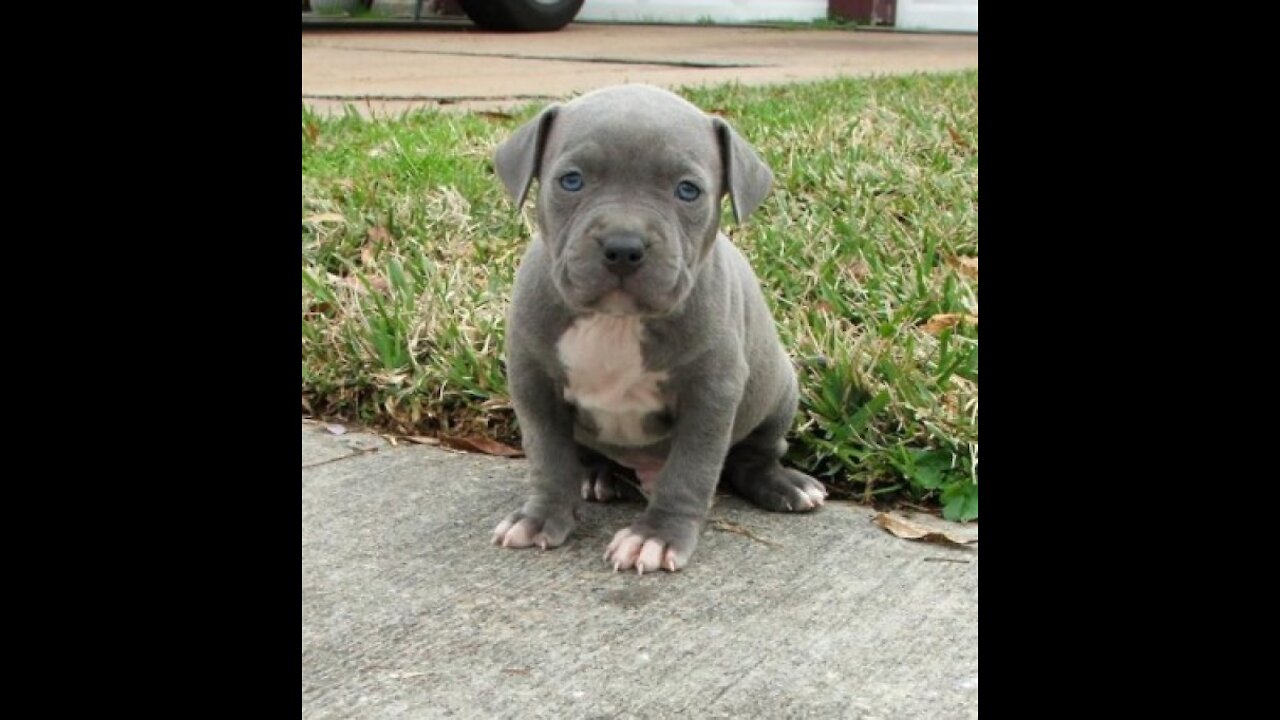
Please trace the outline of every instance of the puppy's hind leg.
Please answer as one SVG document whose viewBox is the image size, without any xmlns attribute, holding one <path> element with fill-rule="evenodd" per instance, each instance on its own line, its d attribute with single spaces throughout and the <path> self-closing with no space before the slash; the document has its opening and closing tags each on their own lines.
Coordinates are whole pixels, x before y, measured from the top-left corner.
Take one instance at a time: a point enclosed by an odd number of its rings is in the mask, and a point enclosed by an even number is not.
<svg viewBox="0 0 1280 720">
<path fill-rule="evenodd" d="M 734 491 L 764 509 L 781 512 L 801 512 L 813 510 L 824 504 L 828 492 L 822 483 L 802 472 L 782 466 L 780 462 L 788 447 L 785 437 L 791 425 L 798 407 L 798 391 L 793 389 L 775 411 L 768 417 L 748 436 L 731 448 L 725 463 L 722 478 Z"/>
<path fill-rule="evenodd" d="M 580 459 L 588 471 L 581 485 L 581 493 L 584 500 L 600 502 L 608 502 L 614 500 L 635 501 L 644 499 L 643 495 L 637 490 L 631 479 L 635 475 L 632 471 L 600 454 L 583 447 L 580 451 Z"/>
</svg>

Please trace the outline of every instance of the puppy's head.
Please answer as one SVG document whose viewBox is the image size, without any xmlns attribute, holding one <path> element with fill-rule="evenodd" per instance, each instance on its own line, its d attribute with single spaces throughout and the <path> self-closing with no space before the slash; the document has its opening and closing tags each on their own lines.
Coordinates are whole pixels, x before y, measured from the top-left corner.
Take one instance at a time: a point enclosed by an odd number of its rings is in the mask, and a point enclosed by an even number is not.
<svg viewBox="0 0 1280 720">
<path fill-rule="evenodd" d="M 539 180 L 537 212 L 540 235 L 552 254 L 553 282 L 568 306 L 577 311 L 658 316 L 676 311 L 688 295 L 717 234 L 722 200 L 728 194 L 736 218 L 741 221 L 761 203 L 772 183 L 772 174 L 755 152 L 725 121 L 710 116 L 666 90 L 642 85 L 624 85 L 591 92 L 568 103 L 551 105 L 498 147 L 494 159 L 496 171 L 518 206 L 522 204 L 535 177 Z"/>
</svg>

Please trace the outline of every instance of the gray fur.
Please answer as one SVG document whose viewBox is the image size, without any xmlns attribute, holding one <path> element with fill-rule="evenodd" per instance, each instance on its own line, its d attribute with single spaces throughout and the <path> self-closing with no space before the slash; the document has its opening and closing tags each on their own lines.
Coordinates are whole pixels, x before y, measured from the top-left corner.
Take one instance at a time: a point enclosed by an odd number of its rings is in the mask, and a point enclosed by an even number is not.
<svg viewBox="0 0 1280 720">
<path fill-rule="evenodd" d="M 638 84 L 600 90 L 547 110 L 515 132 L 495 153 L 496 171 L 518 206 L 536 178 L 538 231 L 518 270 L 507 326 L 509 384 L 531 469 L 532 493 L 525 505 L 500 525 L 494 540 L 502 541 L 503 530 L 524 519 L 532 543 L 550 547 L 562 543 L 571 528 L 574 506 L 584 493 L 583 454 L 620 461 L 639 456 L 666 460 L 645 508 L 630 530 L 666 544 L 674 553 L 676 569 L 689 560 L 721 475 L 739 493 L 770 510 L 806 510 L 818 506 L 826 492 L 816 480 L 779 464 L 797 405 L 798 389 L 794 368 L 781 345 L 758 280 L 744 256 L 719 230 L 721 201 L 727 195 L 740 222 L 760 205 L 772 184 L 772 173 L 746 141 L 723 120 L 710 117 L 673 93 Z M 598 441 L 594 419 L 565 402 L 566 371 L 557 355 L 557 343 L 576 319 L 601 311 L 642 316 L 644 370 L 667 373 L 660 392 L 665 406 L 644 418 L 645 445 L 621 448 Z M 646 242 L 646 257 L 638 271 L 621 278 L 604 267 L 600 256 L 603 240 L 617 233 L 638 233 Z M 679 182 L 690 181 L 703 192 L 693 203 L 676 196 Z M 560 180 L 568 172 L 580 172 L 584 187 L 574 193 L 561 187 Z"/>
</svg>

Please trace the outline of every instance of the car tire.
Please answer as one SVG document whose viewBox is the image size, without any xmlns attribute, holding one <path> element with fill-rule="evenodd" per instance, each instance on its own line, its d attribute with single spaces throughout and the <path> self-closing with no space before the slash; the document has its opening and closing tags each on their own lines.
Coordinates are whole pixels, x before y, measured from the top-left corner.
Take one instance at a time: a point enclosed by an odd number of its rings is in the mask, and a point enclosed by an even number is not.
<svg viewBox="0 0 1280 720">
<path fill-rule="evenodd" d="M 472 22 L 485 29 L 498 31 L 521 32 L 554 31 L 561 29 L 575 18 L 585 0 L 457 0 Z"/>
</svg>

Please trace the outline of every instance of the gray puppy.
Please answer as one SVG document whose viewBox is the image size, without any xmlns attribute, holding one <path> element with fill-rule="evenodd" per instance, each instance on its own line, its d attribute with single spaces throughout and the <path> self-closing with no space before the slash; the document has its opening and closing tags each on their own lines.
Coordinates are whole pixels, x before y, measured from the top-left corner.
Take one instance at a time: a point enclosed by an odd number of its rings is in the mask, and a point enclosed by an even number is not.
<svg viewBox="0 0 1280 720">
<path fill-rule="evenodd" d="M 619 467 L 633 469 L 649 500 L 643 514 L 615 535 L 604 556 L 616 569 L 677 571 L 688 563 L 721 478 L 738 493 L 769 511 L 808 511 L 823 504 L 827 490 L 815 479 L 779 464 L 798 403 L 798 380 L 779 339 L 757 278 L 744 256 L 719 230 L 722 198 L 727 194 L 739 223 L 764 200 L 774 176 L 754 151 L 724 120 L 709 116 L 675 94 L 645 85 L 625 85 L 594 91 L 565 104 L 552 104 L 496 149 L 495 170 L 519 207 L 536 176 L 539 181 L 537 216 L 539 233 L 525 253 L 515 283 L 506 334 L 509 385 L 531 470 L 532 496 L 496 527 L 493 540 L 505 547 L 558 547 L 572 530 L 579 498 L 605 500 L 620 494 L 612 479 Z"/>
</svg>

